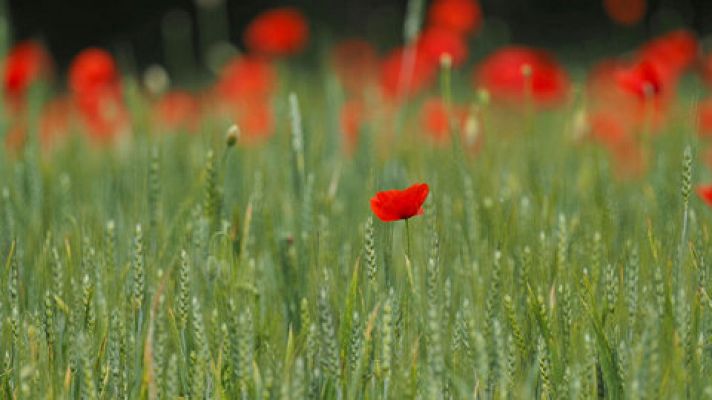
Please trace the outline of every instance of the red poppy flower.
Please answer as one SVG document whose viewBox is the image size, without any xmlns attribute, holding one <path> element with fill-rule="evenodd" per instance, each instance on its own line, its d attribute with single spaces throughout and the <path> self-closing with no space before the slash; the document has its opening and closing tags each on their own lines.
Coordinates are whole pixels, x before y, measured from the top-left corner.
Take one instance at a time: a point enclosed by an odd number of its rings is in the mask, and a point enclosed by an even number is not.
<svg viewBox="0 0 712 400">
<path fill-rule="evenodd" d="M 190 93 L 176 90 L 165 94 L 153 105 L 153 116 L 156 123 L 162 129 L 173 131 L 183 129 L 193 131 L 197 128 L 200 115 L 200 105 L 197 99 Z"/>
<path fill-rule="evenodd" d="M 274 129 L 274 118 L 272 109 L 268 101 L 254 100 L 250 100 L 241 103 L 234 111 L 232 115 L 239 127 L 241 132 L 247 141 L 255 143 L 261 142 L 272 134 Z"/>
<path fill-rule="evenodd" d="M 698 104 L 697 113 L 697 131 L 699 136 L 707 138 L 712 138 L 712 98 L 709 98 L 702 101 Z"/>
<path fill-rule="evenodd" d="M 587 117 L 587 127 L 592 138 L 606 149 L 610 158 L 616 177 L 620 179 L 629 179 L 641 176 L 647 167 L 646 154 L 633 135 L 635 131 L 629 119 L 614 110 L 604 109 L 591 112 Z"/>
<path fill-rule="evenodd" d="M 220 103 L 220 111 L 234 120 L 239 126 L 247 141 L 259 141 L 271 135 L 274 127 L 274 119 L 270 103 L 270 98 L 276 86 L 276 73 L 271 63 L 263 59 L 248 56 L 233 59 L 224 67 L 214 90 Z"/>
<path fill-rule="evenodd" d="M 628 26 L 634 25 L 640 22 L 644 17 L 647 7 L 646 0 L 603 0 L 603 6 L 605 11 L 609 18 L 618 24 Z"/>
<path fill-rule="evenodd" d="M 633 179 L 641 177 L 648 168 L 648 159 L 647 154 L 641 146 L 631 139 L 617 144 L 616 146 L 609 148 L 610 155 L 612 159 L 615 175 L 618 179 L 625 180 Z"/>
<path fill-rule="evenodd" d="M 607 110 L 598 110 L 588 115 L 588 126 L 592 138 L 608 148 L 613 148 L 626 141 L 631 137 L 632 128 L 620 114 Z"/>
<path fill-rule="evenodd" d="M 129 118 L 128 113 L 124 105 L 119 99 L 110 97 L 99 98 L 92 104 L 90 108 L 84 106 L 79 109 L 80 116 L 88 133 L 92 139 L 99 143 L 107 143 L 112 141 L 119 135 L 125 132 L 129 129 Z"/>
<path fill-rule="evenodd" d="M 216 84 L 216 90 L 219 97 L 223 102 L 230 103 L 236 103 L 248 98 L 264 100 L 268 98 L 274 89 L 276 78 L 276 73 L 272 65 L 267 61 L 254 57 L 237 57 L 231 60 L 225 65 L 220 73 L 220 77 Z"/>
<path fill-rule="evenodd" d="M 421 110 L 421 122 L 423 127 L 428 135 L 437 142 L 444 142 L 449 138 L 451 117 L 460 125 L 465 121 L 465 114 L 459 106 L 452 105 L 449 112 L 444 102 L 439 98 L 429 98 L 423 104 Z M 461 131 L 461 126 L 458 126 L 457 131 Z"/>
<path fill-rule="evenodd" d="M 331 64 L 344 89 L 351 94 L 358 95 L 362 94 L 365 88 L 374 81 L 378 66 L 378 57 L 376 51 L 370 43 L 360 39 L 349 39 L 339 43 L 332 49 L 331 60 Z"/>
<path fill-rule="evenodd" d="M 617 112 L 606 109 L 589 112 L 586 117 L 587 131 L 591 139 L 604 148 L 607 152 L 616 177 L 625 180 L 641 176 L 647 168 L 647 160 L 646 153 L 633 134 L 635 131 L 629 120 Z"/>
<path fill-rule="evenodd" d="M 370 203 L 373 213 L 380 219 L 385 222 L 400 220 L 423 214 L 423 210 L 422 206 L 429 193 L 429 188 L 427 184 L 422 183 L 413 185 L 406 189 L 402 190 L 391 190 L 379 192 L 371 199 Z"/>
<path fill-rule="evenodd" d="M 298 9 L 287 7 L 282 7 L 265 11 L 253 19 L 247 26 L 244 33 L 244 41 L 246 46 L 250 51 L 267 56 L 287 56 L 301 52 L 306 45 L 309 34 L 309 29 L 305 18 Z"/>
<path fill-rule="evenodd" d="M 567 95 L 569 88 L 569 78 L 565 71 L 549 53 L 536 49 L 518 46 L 512 46 L 503 48 L 488 56 L 475 70 L 474 79 L 475 85 L 488 90 L 493 100 L 497 100 L 505 102 L 521 102 L 530 98 L 535 104 L 544 106 L 553 105 L 562 101 Z"/>
<path fill-rule="evenodd" d="M 448 111 L 443 101 L 439 99 L 429 99 L 423 103 L 421 110 L 422 122 L 426 132 L 434 139 L 437 141 L 443 141 L 448 137 L 449 129 L 449 118 Z"/>
<path fill-rule="evenodd" d="M 694 33 L 686 30 L 676 30 L 656 38 L 650 41 L 642 47 L 638 53 L 638 58 L 648 62 L 654 66 L 661 78 L 670 85 L 674 85 L 682 72 L 691 66 L 697 59 L 699 55 L 700 45 Z"/>
<path fill-rule="evenodd" d="M 481 120 L 481 116 L 477 107 L 473 107 L 468 111 L 466 108 L 456 104 L 452 104 L 449 111 L 441 98 L 429 98 L 422 104 L 419 122 L 424 131 L 434 144 L 439 145 L 450 145 L 451 134 L 460 134 L 460 143 L 465 150 L 472 154 L 477 153 L 482 144 L 483 140 Z M 449 126 L 452 122 L 455 126 Z"/>
<path fill-rule="evenodd" d="M 634 95 L 643 100 L 655 97 L 662 92 L 665 84 L 657 69 L 649 62 L 644 60 L 627 67 L 621 67 L 614 71 L 614 77 L 618 85 L 621 89 Z"/>
<path fill-rule="evenodd" d="M 700 198 L 709 206 L 712 206 L 712 185 L 700 185 L 697 189 L 697 193 Z"/>
<path fill-rule="evenodd" d="M 73 99 L 81 118 L 92 137 L 101 141 L 106 141 L 128 127 L 128 114 L 123 102 L 119 75 L 113 57 L 106 51 L 95 48 L 91 48 L 83 51 L 75 57 L 69 69 L 69 85 L 72 93 Z"/>
<path fill-rule="evenodd" d="M 69 134 L 72 109 L 71 102 L 65 98 L 57 98 L 52 100 L 43 107 L 39 121 L 39 125 L 40 141 L 44 149 L 50 149 Z"/>
<path fill-rule="evenodd" d="M 15 45 L 10 51 L 5 62 L 4 71 L 4 90 L 7 101 L 15 108 L 20 108 L 27 90 L 31 84 L 49 73 L 50 58 L 43 46 L 38 43 L 31 41 L 24 41 Z"/>
<path fill-rule="evenodd" d="M 73 112 L 71 103 L 65 98 L 60 97 L 51 100 L 42 106 L 38 121 L 39 142 L 43 150 L 51 149 L 54 145 L 69 134 L 71 117 Z M 14 152 L 21 150 L 25 144 L 27 139 L 27 123 L 22 119 L 16 119 L 11 124 L 5 139 L 5 143 L 8 149 Z"/>
<path fill-rule="evenodd" d="M 467 45 L 461 35 L 447 29 L 435 27 L 431 27 L 426 29 L 421 35 L 418 40 L 418 50 L 423 52 L 425 56 L 431 58 L 432 62 L 438 64 L 442 56 L 446 54 L 451 55 L 453 66 L 460 66 L 466 60 L 468 52 Z"/>
<path fill-rule="evenodd" d="M 27 123 L 21 119 L 16 119 L 11 122 L 6 131 L 4 139 L 5 148 L 10 154 L 19 155 L 21 150 L 24 148 L 27 137 Z"/>
<path fill-rule="evenodd" d="M 630 126 L 632 130 L 648 130 L 652 132 L 659 131 L 666 121 L 670 102 L 674 91 L 658 72 L 652 64 L 645 60 L 632 63 L 623 62 L 615 60 L 608 60 L 603 62 L 593 69 L 588 82 L 588 96 L 591 109 L 596 110 L 602 110 L 608 113 L 616 114 Z"/>
<path fill-rule="evenodd" d="M 708 146 L 702 151 L 701 152 L 701 157 L 700 157 L 706 167 L 712 169 L 712 146 Z"/>
<path fill-rule="evenodd" d="M 89 48 L 78 54 L 73 61 L 69 69 L 69 83 L 70 87 L 73 92 L 81 95 L 90 94 L 107 91 L 117 91 L 119 84 L 119 77 L 113 57 L 107 51 L 96 48 Z"/>
<path fill-rule="evenodd" d="M 381 64 L 380 75 L 380 84 L 382 92 L 387 99 L 394 100 L 402 100 L 401 97 L 409 97 L 421 91 L 431 84 L 435 78 L 438 66 L 430 57 L 424 56 L 424 53 L 416 50 L 410 54 L 405 48 L 399 48 L 392 51 Z M 409 55 L 415 55 L 409 72 L 407 67 L 407 61 L 404 56 L 409 57 Z"/>
<path fill-rule="evenodd" d="M 712 54 L 706 54 L 702 59 L 699 64 L 699 72 L 701 76 L 704 81 L 708 86 L 712 85 Z"/>
<path fill-rule="evenodd" d="M 468 34 L 479 28 L 482 22 L 482 12 L 478 3 L 476 0 L 437 0 L 432 3 L 428 10 L 427 21 L 429 25 L 444 28 L 460 34 Z"/>
</svg>

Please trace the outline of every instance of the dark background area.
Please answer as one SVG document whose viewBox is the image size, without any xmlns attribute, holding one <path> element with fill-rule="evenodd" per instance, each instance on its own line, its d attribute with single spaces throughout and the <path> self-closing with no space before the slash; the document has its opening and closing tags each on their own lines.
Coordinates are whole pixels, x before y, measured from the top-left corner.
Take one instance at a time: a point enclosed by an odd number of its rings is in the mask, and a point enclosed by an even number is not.
<svg viewBox="0 0 712 400">
<path fill-rule="evenodd" d="M 48 46 L 60 70 L 64 69 L 77 52 L 89 46 L 100 46 L 129 55 L 132 64 L 140 69 L 152 63 L 164 63 L 170 55 L 165 43 L 165 23 L 167 15 L 174 15 L 172 26 L 175 34 L 183 35 L 193 46 L 196 58 L 200 60 L 201 25 L 218 29 L 213 34 L 229 37 L 230 42 L 239 48 L 241 33 L 246 23 L 262 10 L 278 5 L 296 5 L 308 15 L 315 38 L 336 38 L 356 35 L 368 38 L 384 50 L 399 44 L 407 0 L 313 0 L 291 1 L 261 0 L 253 1 L 233 0 L 9 0 L 7 4 L 13 40 L 39 38 Z M 613 54 L 626 50 L 657 33 L 675 27 L 685 26 L 694 29 L 703 38 L 712 31 L 712 0 L 648 0 L 648 10 L 645 20 L 634 28 L 617 26 L 609 20 L 603 9 L 602 0 L 480 0 L 486 20 L 481 38 L 541 46 L 560 52 L 567 52 L 580 62 L 607 52 Z M 229 23 L 221 25 L 211 23 L 214 17 Z"/>
</svg>

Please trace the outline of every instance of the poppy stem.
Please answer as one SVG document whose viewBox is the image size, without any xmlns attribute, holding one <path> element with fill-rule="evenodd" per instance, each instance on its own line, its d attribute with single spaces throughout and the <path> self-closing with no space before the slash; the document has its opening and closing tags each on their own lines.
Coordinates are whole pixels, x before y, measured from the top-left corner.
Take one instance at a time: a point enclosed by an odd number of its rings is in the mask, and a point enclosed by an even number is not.
<svg viewBox="0 0 712 400">
<path fill-rule="evenodd" d="M 407 219 L 405 219 L 406 230 L 407 244 L 407 253 L 408 259 L 412 261 L 411 253 L 410 234 L 409 222 L 409 218 Z"/>
</svg>

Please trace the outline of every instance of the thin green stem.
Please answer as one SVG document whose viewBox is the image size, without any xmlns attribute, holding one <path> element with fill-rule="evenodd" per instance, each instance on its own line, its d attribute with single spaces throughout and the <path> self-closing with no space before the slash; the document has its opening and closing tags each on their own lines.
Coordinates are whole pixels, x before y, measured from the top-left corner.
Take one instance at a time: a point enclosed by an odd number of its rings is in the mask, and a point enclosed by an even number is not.
<svg viewBox="0 0 712 400">
<path fill-rule="evenodd" d="M 410 236 L 409 219 L 405 219 L 406 231 L 407 249 L 407 253 L 408 259 L 412 261 L 411 246 Z"/>
</svg>

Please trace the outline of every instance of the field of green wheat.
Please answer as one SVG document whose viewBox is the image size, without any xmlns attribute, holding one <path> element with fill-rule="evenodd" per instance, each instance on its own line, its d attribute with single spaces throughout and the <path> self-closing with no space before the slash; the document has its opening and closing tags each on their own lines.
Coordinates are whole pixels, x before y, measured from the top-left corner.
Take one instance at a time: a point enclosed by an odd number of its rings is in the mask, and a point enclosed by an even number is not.
<svg viewBox="0 0 712 400">
<path fill-rule="evenodd" d="M 699 175 L 690 126 L 673 125 L 674 133 L 653 138 L 654 164 L 643 180 L 619 182 L 599 147 L 570 143 L 565 113 L 531 114 L 519 135 L 490 138 L 475 158 L 467 155 L 457 140 L 444 148 L 430 148 L 408 131 L 397 132 L 386 157 L 380 156 L 368 131 L 349 159 L 329 140 L 333 111 L 322 95 L 304 90 L 277 95 L 278 126 L 274 141 L 256 149 L 226 136 L 226 125 L 205 123 L 203 136 L 137 136 L 131 144 L 113 151 L 93 149 L 77 139 L 49 159 L 30 141 L 22 154 L 0 161 L 2 183 L 0 252 L 3 256 L 0 307 L 0 388 L 3 398 L 326 398 L 612 398 L 703 398 L 712 396 L 711 299 L 709 295 L 710 210 L 690 192 Z M 426 182 L 431 186 L 422 217 L 386 223 L 374 218 L 368 201 L 379 189 L 404 188 L 414 182 Z"/>
<path fill-rule="evenodd" d="M 382 56 L 362 39 L 331 48 L 326 38 L 301 60 L 292 61 L 307 45 L 307 20 L 295 9 L 278 9 L 245 30 L 247 53 L 230 53 L 207 83 L 181 91 L 162 67 L 151 67 L 144 77 L 119 69 L 108 51 L 84 49 L 69 68 L 66 87 L 58 90 L 41 43 L 18 43 L 4 60 L 0 116 L 0 399 L 483 399 L 712 399 L 712 207 L 709 139 L 712 128 L 712 100 L 704 100 L 704 82 L 712 83 L 712 56 L 704 57 L 696 36 L 683 29 L 652 40 L 633 53 L 591 68 L 566 59 L 571 75 L 547 52 L 522 46 L 492 47 L 468 60 L 467 49 L 485 50 L 472 43 L 483 15 L 477 2 L 466 0 L 409 1 L 404 46 Z M 646 9 L 608 0 L 620 23 L 638 23 Z"/>
</svg>

